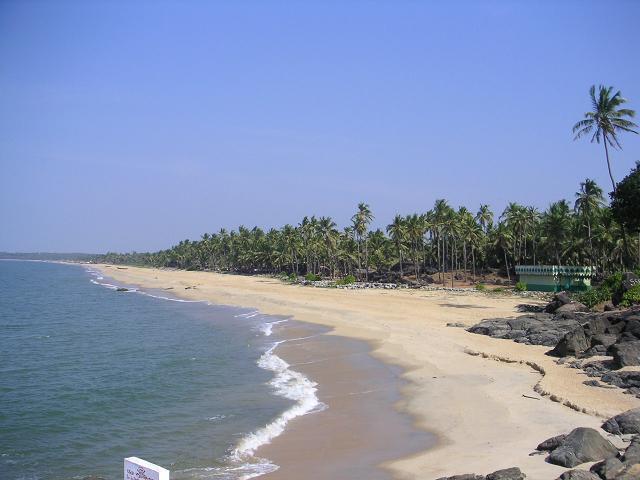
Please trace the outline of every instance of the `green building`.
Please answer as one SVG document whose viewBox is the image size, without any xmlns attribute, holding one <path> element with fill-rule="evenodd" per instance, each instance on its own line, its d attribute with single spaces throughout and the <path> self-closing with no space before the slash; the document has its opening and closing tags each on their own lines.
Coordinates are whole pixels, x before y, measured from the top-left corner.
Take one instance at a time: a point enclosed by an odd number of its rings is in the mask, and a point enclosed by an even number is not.
<svg viewBox="0 0 640 480">
<path fill-rule="evenodd" d="M 587 266 L 580 266 L 522 265 L 516 267 L 516 273 L 519 277 L 519 281 L 526 284 L 527 290 L 556 292 L 559 291 L 583 291 L 591 288 L 591 279 L 595 274 L 595 268 Z"/>
</svg>

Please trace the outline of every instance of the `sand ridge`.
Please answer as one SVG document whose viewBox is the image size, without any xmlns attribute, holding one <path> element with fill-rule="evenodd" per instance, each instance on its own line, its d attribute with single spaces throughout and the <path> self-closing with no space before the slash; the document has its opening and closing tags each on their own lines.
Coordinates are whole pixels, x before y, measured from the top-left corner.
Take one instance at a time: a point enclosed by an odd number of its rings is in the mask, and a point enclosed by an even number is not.
<svg viewBox="0 0 640 480">
<path fill-rule="evenodd" d="M 419 290 L 342 290 L 289 285 L 268 277 L 229 275 L 211 273 L 97 265 L 98 269 L 116 280 L 155 289 L 170 289 L 173 294 L 190 299 L 204 299 L 221 304 L 256 308 L 266 314 L 291 315 L 297 320 L 325 325 L 333 328 L 333 334 L 367 340 L 374 345 L 374 355 L 386 362 L 404 367 L 403 378 L 409 382 L 397 407 L 411 414 L 419 427 L 436 434 L 438 446 L 407 458 L 395 460 L 384 465 L 398 478 L 430 480 L 441 476 L 472 472 L 485 474 L 500 468 L 518 466 L 532 479 L 554 479 L 565 469 L 545 463 L 543 456 L 530 454 L 538 443 L 551 436 L 566 432 L 578 426 L 600 427 L 603 418 L 640 405 L 640 401 L 618 389 L 604 389 L 585 386 L 582 382 L 587 378 L 582 371 L 554 363 L 555 358 L 544 355 L 548 347 L 530 346 L 469 333 L 461 328 L 446 327 L 446 323 L 457 322 L 470 326 L 485 318 L 517 316 L 516 306 L 524 302 L 520 297 Z"/>
</svg>

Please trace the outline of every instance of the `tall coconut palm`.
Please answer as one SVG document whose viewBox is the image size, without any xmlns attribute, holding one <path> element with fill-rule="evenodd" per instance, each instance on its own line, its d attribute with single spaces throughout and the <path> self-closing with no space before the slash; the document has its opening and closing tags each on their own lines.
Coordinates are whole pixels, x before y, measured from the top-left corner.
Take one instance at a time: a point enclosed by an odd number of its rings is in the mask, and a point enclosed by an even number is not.
<svg viewBox="0 0 640 480">
<path fill-rule="evenodd" d="M 639 133 L 633 128 L 639 128 L 636 124 L 626 118 L 632 118 L 636 115 L 634 110 L 622 108 L 617 108 L 628 101 L 622 97 L 620 90 L 612 95 L 613 86 L 606 87 L 601 84 L 598 88 L 598 94 L 596 98 L 596 88 L 594 84 L 589 90 L 593 110 L 584 114 L 584 119 L 579 121 L 573 126 L 574 141 L 592 132 L 591 142 L 603 143 L 604 145 L 608 170 L 614 193 L 616 189 L 616 183 L 612 174 L 608 146 L 621 149 L 621 145 L 618 138 L 618 133 L 622 132 Z"/>
<path fill-rule="evenodd" d="M 485 233 L 486 233 L 489 227 L 493 222 L 493 217 L 494 215 L 489 206 L 485 204 L 481 204 L 479 209 L 475 217 L 475 219 L 482 228 Z"/>
<path fill-rule="evenodd" d="M 589 255 L 592 265 L 594 260 L 594 254 L 592 238 L 592 230 L 591 226 L 593 218 L 596 212 L 604 205 L 603 192 L 594 180 L 588 178 L 580 184 L 580 191 L 575 193 L 576 199 L 574 209 L 586 222 L 589 247 L 590 250 Z"/>
<path fill-rule="evenodd" d="M 561 255 L 569 237 L 571 229 L 570 207 L 566 200 L 561 200 L 550 205 L 549 209 L 545 213 L 543 219 L 544 229 L 549 243 L 553 250 L 557 265 L 561 265 Z"/>
<path fill-rule="evenodd" d="M 367 241 L 366 234 L 368 230 L 368 226 L 373 219 L 373 215 L 368 204 L 364 203 L 358 203 L 358 210 L 352 218 L 353 229 L 358 238 L 358 254 L 359 268 L 361 268 L 360 253 L 360 244 L 364 243 L 365 267 L 365 278 L 368 282 L 368 262 Z"/>
<path fill-rule="evenodd" d="M 404 243 L 406 240 L 406 224 L 404 219 L 401 215 L 397 214 L 394 218 L 392 223 L 387 226 L 386 230 L 394 244 L 398 256 L 401 279 L 403 276 L 403 257 Z"/>
</svg>

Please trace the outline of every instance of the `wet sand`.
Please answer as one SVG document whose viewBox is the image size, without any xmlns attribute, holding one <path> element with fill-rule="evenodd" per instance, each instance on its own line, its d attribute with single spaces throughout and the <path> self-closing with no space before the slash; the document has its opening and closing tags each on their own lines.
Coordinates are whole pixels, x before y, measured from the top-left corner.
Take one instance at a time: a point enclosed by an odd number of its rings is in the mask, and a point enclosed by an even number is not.
<svg viewBox="0 0 640 480">
<path fill-rule="evenodd" d="M 124 269 L 97 265 L 98 269 L 120 281 L 160 289 L 171 288 L 175 294 L 188 299 L 206 299 L 215 303 L 259 309 L 264 314 L 291 316 L 297 320 L 334 328 L 330 334 L 366 341 L 372 346 L 372 355 L 386 364 L 401 367 L 404 382 L 399 409 L 410 414 L 417 427 L 436 436 L 436 444 L 413 455 L 383 462 L 395 478 L 425 480 L 465 473 L 487 474 L 498 469 L 519 466 L 533 480 L 557 478 L 565 469 L 544 462 L 544 455 L 529 455 L 540 441 L 580 426 L 598 428 L 605 418 L 640 405 L 640 400 L 617 389 L 605 389 L 586 386 L 584 372 L 556 362 L 545 354 L 548 348 L 521 344 L 470 333 L 461 328 L 449 328 L 446 323 L 457 322 L 468 327 L 486 318 L 517 317 L 519 304 L 530 301 L 514 296 L 490 296 L 486 294 L 415 290 L 384 291 L 378 290 L 347 290 L 293 286 L 271 278 L 131 267 Z M 286 465 L 300 457 L 308 457 L 325 469 L 314 447 L 304 448 L 301 441 L 272 454 L 281 465 L 280 478 L 299 479 L 301 473 Z M 288 428 L 281 438 L 293 437 L 301 421 L 315 421 L 310 414 Z M 339 445 L 350 431 L 332 431 L 331 444 Z M 380 434 L 367 434 L 361 443 L 376 445 Z M 341 453 L 334 448 L 325 463 L 334 464 L 333 453 Z M 336 455 L 335 464 L 343 461 Z"/>
<path fill-rule="evenodd" d="M 283 434 L 267 445 L 258 450 L 257 455 L 268 458 L 280 466 L 279 470 L 264 477 L 273 480 L 300 478 L 311 480 L 341 479 L 346 480 L 392 480 L 392 472 L 380 467 L 382 463 L 417 453 L 434 445 L 435 437 L 415 427 L 409 415 L 392 408 L 401 398 L 401 386 L 407 382 L 401 379 L 401 369 L 381 362 L 370 355 L 371 347 L 367 342 L 326 334 L 330 329 L 316 325 L 294 322 L 280 324 L 273 332 L 290 340 L 277 347 L 276 354 L 318 384 L 318 399 L 328 407 L 321 411 L 293 419 Z"/>
</svg>

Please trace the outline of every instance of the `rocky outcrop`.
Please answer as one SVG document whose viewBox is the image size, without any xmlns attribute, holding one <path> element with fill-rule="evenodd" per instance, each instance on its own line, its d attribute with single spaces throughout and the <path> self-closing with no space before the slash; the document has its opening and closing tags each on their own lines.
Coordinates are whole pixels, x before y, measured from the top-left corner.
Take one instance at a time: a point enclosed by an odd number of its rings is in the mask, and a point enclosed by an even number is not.
<svg viewBox="0 0 640 480">
<path fill-rule="evenodd" d="M 469 474 L 457 475 L 449 477 L 442 477 L 436 480 L 525 480 L 526 476 L 520 469 L 515 467 L 496 471 L 485 476 L 474 474 Z"/>
<path fill-rule="evenodd" d="M 640 434 L 640 408 L 634 408 L 613 417 L 606 421 L 602 426 L 604 430 L 610 433 L 618 435 L 625 434 Z"/>
<path fill-rule="evenodd" d="M 599 476 L 589 471 L 583 470 L 571 470 L 563 473 L 557 480 L 602 480 Z"/>
<path fill-rule="evenodd" d="M 595 464 L 591 467 L 590 471 L 598 475 L 601 479 L 606 480 L 614 480 L 624 467 L 623 463 L 616 457 L 612 457 L 610 458 Z"/>
<path fill-rule="evenodd" d="M 576 428 L 563 440 L 557 448 L 553 450 L 547 459 L 548 462 L 553 464 L 571 468 L 586 462 L 598 461 L 617 456 L 618 449 L 595 430 L 590 428 Z"/>
<path fill-rule="evenodd" d="M 632 341 L 621 342 L 611 345 L 608 351 L 613 357 L 614 362 L 617 367 L 620 368 L 627 366 L 635 366 L 640 365 L 640 340 L 636 340 Z"/>
<path fill-rule="evenodd" d="M 541 443 L 536 447 L 536 450 L 541 451 L 552 451 L 559 447 L 566 438 L 567 436 L 566 434 L 562 434 L 548 439 Z"/>
</svg>

